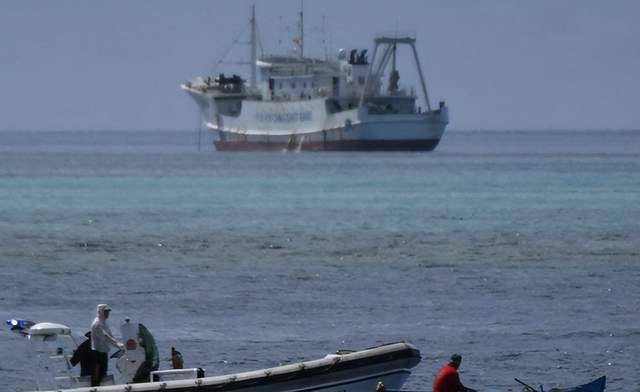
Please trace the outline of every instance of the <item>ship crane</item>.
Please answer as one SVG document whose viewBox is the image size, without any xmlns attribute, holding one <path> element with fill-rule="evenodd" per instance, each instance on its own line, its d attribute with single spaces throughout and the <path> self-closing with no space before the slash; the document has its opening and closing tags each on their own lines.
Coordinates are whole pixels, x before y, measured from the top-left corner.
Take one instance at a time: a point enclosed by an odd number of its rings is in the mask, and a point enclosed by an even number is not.
<svg viewBox="0 0 640 392">
<path fill-rule="evenodd" d="M 425 81 L 415 46 L 415 38 L 411 37 L 398 37 L 382 36 L 375 39 L 375 44 L 370 66 L 367 75 L 358 106 L 363 106 L 366 99 L 374 93 L 376 83 L 384 72 L 390 60 L 393 58 L 391 75 L 395 78 L 399 78 L 399 74 L 396 69 L 396 53 L 398 45 L 407 45 L 411 47 L 421 84 L 423 94 L 428 112 L 432 111 Z M 397 90 L 397 79 L 395 79 L 395 87 Z M 382 53 L 378 58 L 378 52 Z"/>
</svg>

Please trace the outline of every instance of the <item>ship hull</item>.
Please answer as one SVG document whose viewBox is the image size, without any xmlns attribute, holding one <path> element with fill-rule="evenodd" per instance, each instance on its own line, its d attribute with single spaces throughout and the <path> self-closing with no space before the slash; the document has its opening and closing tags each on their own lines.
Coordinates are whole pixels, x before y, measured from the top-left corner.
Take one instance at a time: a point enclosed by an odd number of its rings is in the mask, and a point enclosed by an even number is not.
<svg viewBox="0 0 640 392">
<path fill-rule="evenodd" d="M 448 123 L 448 108 L 443 104 L 436 110 L 420 113 L 398 114 L 394 113 L 378 114 L 370 114 L 364 106 L 328 114 L 326 99 L 309 99 L 311 100 L 280 102 L 243 101 L 240 112 L 234 116 L 217 114 L 206 125 L 214 134 L 214 146 L 219 151 L 432 151 L 438 145 Z"/>
<path fill-rule="evenodd" d="M 371 115 L 364 110 L 354 109 L 332 114 L 324 113 L 324 100 L 316 100 L 308 103 L 245 103 L 242 113 L 238 116 L 215 115 L 216 121 L 207 123 L 207 127 L 213 131 L 214 137 L 213 143 L 217 151 L 432 151 L 437 147 L 449 121 L 448 108 L 444 105 L 436 110 L 424 113 Z M 287 123 L 263 123 L 254 119 L 287 120 Z"/>
</svg>

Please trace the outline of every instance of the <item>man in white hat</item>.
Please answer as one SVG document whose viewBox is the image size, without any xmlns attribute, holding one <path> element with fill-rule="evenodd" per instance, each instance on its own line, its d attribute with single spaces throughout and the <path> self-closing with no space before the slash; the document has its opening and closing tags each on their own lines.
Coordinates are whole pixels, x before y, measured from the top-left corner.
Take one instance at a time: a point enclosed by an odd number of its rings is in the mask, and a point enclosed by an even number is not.
<svg viewBox="0 0 640 392">
<path fill-rule="evenodd" d="M 95 367 L 92 373 L 92 386 L 99 386 L 103 378 L 106 376 L 108 367 L 108 356 L 111 344 L 121 350 L 125 346 L 115 338 L 113 336 L 106 322 L 111 310 L 108 304 L 99 304 L 97 307 L 97 315 L 91 326 L 91 348 L 93 351 Z"/>
</svg>

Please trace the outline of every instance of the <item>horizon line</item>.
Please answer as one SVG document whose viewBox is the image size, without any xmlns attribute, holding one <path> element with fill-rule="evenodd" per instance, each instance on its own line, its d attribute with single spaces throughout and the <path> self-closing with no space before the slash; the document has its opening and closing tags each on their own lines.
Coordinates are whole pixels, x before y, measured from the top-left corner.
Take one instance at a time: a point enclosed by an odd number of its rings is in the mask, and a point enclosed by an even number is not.
<svg viewBox="0 0 640 392">
<path fill-rule="evenodd" d="M 446 130 L 446 133 L 453 132 L 635 132 L 640 131 L 640 128 L 454 128 Z M 198 129 L 170 129 L 166 128 L 156 129 L 151 128 L 133 129 L 119 129 L 101 128 L 84 129 L 72 128 L 66 129 L 62 128 L 58 129 L 24 129 L 0 128 L 0 132 L 186 132 L 198 132 Z M 210 132 L 207 130 L 203 129 L 202 131 Z"/>
</svg>

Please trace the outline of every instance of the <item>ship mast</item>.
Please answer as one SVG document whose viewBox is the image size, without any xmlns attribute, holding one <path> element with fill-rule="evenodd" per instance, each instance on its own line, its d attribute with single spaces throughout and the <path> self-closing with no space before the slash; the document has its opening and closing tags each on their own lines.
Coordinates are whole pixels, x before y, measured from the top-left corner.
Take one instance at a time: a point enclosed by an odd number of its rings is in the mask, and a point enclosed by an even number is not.
<svg viewBox="0 0 640 392">
<path fill-rule="evenodd" d="M 256 4 L 252 5 L 252 10 L 250 23 L 251 27 L 251 36 L 250 40 L 251 46 L 250 51 L 251 49 L 251 61 L 250 65 L 251 69 L 251 75 L 250 84 L 251 88 L 256 88 L 256 73 L 257 51 L 257 40 L 255 10 L 255 5 Z"/>
<path fill-rule="evenodd" d="M 300 58 L 303 58 L 304 54 L 304 0 L 300 0 L 300 9 L 299 18 L 300 16 L 299 25 L 300 32 L 299 43 L 299 52 Z"/>
<path fill-rule="evenodd" d="M 396 72 L 397 71 L 396 64 L 396 58 L 397 46 L 394 42 L 393 46 L 392 59 L 392 72 Z"/>
</svg>

